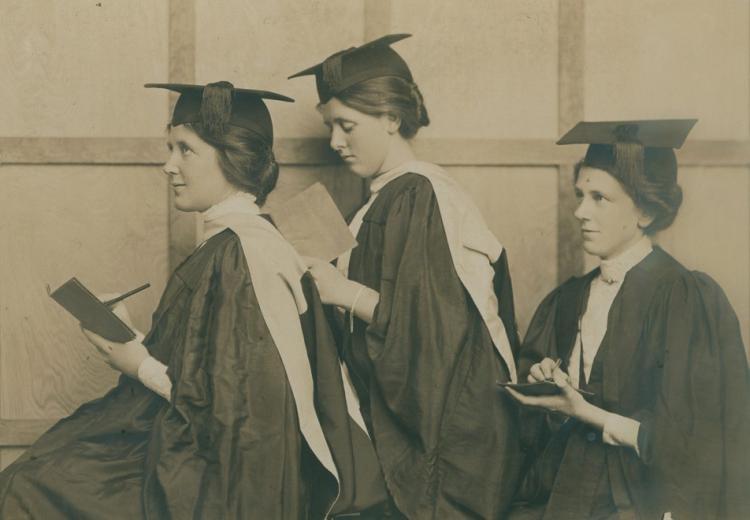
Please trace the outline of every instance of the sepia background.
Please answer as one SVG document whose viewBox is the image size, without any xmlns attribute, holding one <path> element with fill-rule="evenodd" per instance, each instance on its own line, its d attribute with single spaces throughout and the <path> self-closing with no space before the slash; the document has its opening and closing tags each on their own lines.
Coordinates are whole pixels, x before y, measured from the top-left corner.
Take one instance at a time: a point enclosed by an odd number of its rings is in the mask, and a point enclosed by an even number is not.
<svg viewBox="0 0 750 520">
<path fill-rule="evenodd" d="M 394 46 L 410 65 L 424 96 L 433 123 L 416 140 L 418 156 L 444 165 L 472 195 L 509 254 L 520 327 L 524 331 L 539 300 L 558 283 L 595 265 L 582 251 L 573 212 L 572 167 L 585 148 L 554 146 L 555 139 L 579 120 L 695 117 L 700 120 L 678 157 L 686 201 L 674 225 L 657 240 L 688 267 L 708 272 L 723 286 L 739 316 L 746 346 L 750 337 L 750 9 L 747 0 L 631 0 L 625 1 L 531 0 L 0 0 L 0 100 L 0 354 L 0 467 L 9 464 L 55 420 L 111 387 L 117 378 L 80 334 L 77 324 L 46 295 L 46 284 L 55 287 L 74 275 L 97 292 L 121 292 L 149 280 L 153 288 L 127 301 L 139 328 L 145 332 L 169 271 L 194 247 L 199 230 L 195 218 L 174 211 L 160 165 L 165 160 L 164 131 L 172 101 L 165 92 L 142 89 L 145 82 L 207 82 L 226 79 L 239 86 L 280 91 L 297 99 L 296 104 L 270 103 L 276 127 L 276 150 L 282 169 L 279 185 L 267 204 L 274 205 L 316 181 L 324 182 L 346 214 L 361 203 L 365 187 L 341 168 L 327 148 L 312 78 L 287 81 L 285 77 L 340 49 L 392 32 L 411 32 L 415 36 Z"/>
</svg>

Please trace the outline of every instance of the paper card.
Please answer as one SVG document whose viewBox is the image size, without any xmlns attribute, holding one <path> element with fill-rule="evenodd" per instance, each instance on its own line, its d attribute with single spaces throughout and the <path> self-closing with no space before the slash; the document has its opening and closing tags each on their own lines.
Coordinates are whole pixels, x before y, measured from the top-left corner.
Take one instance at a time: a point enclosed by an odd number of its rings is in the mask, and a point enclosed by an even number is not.
<svg viewBox="0 0 750 520">
<path fill-rule="evenodd" d="M 282 205 L 270 213 L 271 218 L 279 231 L 295 248 L 301 256 L 308 256 L 330 261 L 356 246 L 357 243 L 333 200 L 324 186 L 320 183 L 316 183 L 288 200 Z"/>
</svg>

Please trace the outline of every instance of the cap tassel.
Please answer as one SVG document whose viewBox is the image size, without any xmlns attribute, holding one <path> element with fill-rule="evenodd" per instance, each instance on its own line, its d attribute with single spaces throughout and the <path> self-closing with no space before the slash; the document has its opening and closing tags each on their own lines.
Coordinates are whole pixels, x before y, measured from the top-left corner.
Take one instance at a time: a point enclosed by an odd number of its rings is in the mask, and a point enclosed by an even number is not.
<svg viewBox="0 0 750 520">
<path fill-rule="evenodd" d="M 631 182 L 625 182 L 625 185 L 630 185 L 644 174 L 645 154 L 643 145 L 637 142 L 619 142 L 614 144 L 614 158 L 615 166 L 621 179 L 626 179 Z"/>
<path fill-rule="evenodd" d="M 220 135 L 224 134 L 231 118 L 232 110 L 233 84 L 227 81 L 221 81 L 206 85 L 203 91 L 201 105 L 201 122 L 205 130 L 209 133 L 215 135 Z"/>
<path fill-rule="evenodd" d="M 352 49 L 347 49 L 334 54 L 326 59 L 322 64 L 322 73 L 324 82 L 326 83 L 331 90 L 335 90 L 339 84 L 341 84 L 343 78 L 342 61 L 343 54 Z"/>
</svg>

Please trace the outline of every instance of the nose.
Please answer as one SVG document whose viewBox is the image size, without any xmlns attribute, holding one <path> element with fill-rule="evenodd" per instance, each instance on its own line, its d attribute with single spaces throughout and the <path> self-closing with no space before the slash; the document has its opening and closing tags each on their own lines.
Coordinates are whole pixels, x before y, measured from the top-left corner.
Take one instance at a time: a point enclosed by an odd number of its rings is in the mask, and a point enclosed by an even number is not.
<svg viewBox="0 0 750 520">
<path fill-rule="evenodd" d="M 344 149 L 346 144 L 344 136 L 342 129 L 337 126 L 339 125 L 334 125 L 331 130 L 331 133 L 329 145 L 333 150 L 338 151 Z"/>
<path fill-rule="evenodd" d="M 579 221 L 583 221 L 588 220 L 588 205 L 585 197 L 580 200 L 574 214 L 575 218 L 579 220 Z"/>
<path fill-rule="evenodd" d="M 171 177 L 179 174 L 179 168 L 177 163 L 178 159 L 177 160 L 177 155 L 174 151 L 170 153 L 169 158 L 162 168 L 163 173 Z"/>
</svg>

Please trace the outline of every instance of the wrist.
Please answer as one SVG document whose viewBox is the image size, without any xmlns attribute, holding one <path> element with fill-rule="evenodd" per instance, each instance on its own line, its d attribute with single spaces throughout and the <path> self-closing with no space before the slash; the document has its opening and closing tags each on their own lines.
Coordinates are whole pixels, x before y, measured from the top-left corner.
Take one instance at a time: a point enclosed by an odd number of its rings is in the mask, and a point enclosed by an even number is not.
<svg viewBox="0 0 750 520">
<path fill-rule="evenodd" d="M 361 295 L 364 285 L 350 280 L 346 280 L 342 287 L 340 294 L 339 300 L 336 304 L 346 311 L 353 312 L 353 307 L 356 299 Z"/>
<path fill-rule="evenodd" d="M 579 402 L 574 407 L 574 416 L 579 420 L 595 427 L 599 430 L 603 430 L 609 413 L 581 398 Z"/>
</svg>

